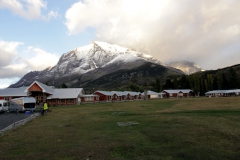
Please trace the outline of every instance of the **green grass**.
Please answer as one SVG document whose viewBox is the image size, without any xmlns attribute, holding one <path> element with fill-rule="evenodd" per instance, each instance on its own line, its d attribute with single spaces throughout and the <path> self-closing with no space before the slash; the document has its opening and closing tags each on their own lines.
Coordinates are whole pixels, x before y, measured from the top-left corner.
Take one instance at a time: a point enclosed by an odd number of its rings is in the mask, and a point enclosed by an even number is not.
<svg viewBox="0 0 240 160">
<path fill-rule="evenodd" d="M 65 106 L 51 107 L 52 112 L 48 112 L 46 116 L 40 116 L 24 125 L 14 130 L 6 132 L 0 139 L 0 160 L 9 159 L 62 159 L 66 160 L 85 159 L 91 154 L 93 160 L 123 160 L 127 159 L 134 160 L 157 160 L 161 159 L 165 160 L 178 159 L 214 159 L 239 159 L 240 155 L 240 97 L 230 97 L 228 98 L 194 98 L 172 99 L 164 99 L 141 101 L 113 103 L 108 103 L 88 104 L 77 106 Z M 117 125 L 117 122 L 129 122 L 134 121 L 140 123 L 137 125 L 124 127 Z"/>
</svg>

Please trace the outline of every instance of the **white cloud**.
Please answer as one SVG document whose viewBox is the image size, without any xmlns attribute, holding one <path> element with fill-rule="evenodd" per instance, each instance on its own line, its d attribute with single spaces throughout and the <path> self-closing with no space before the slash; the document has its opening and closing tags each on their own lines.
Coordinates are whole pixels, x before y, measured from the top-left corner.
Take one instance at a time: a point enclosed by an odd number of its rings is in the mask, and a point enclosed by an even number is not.
<svg viewBox="0 0 240 160">
<path fill-rule="evenodd" d="M 128 47 L 134 48 L 138 50 L 152 55 L 165 63 L 171 61 L 184 59 L 193 61 L 197 63 L 205 69 L 213 69 L 223 67 L 229 64 L 223 62 L 225 56 L 229 58 L 228 62 L 235 64 L 240 62 L 236 58 L 240 51 L 239 47 L 233 47 L 240 43 L 240 15 L 240 1 L 236 0 L 197 0 L 193 1 L 185 0 L 123 0 L 83 0 L 72 5 L 67 11 L 65 15 L 66 20 L 65 24 L 68 28 L 69 34 L 77 34 L 84 31 L 88 28 L 94 28 L 96 32 L 95 40 L 106 41 L 112 43 L 116 43 Z M 235 49 L 227 50 L 231 47 Z"/>
<path fill-rule="evenodd" d="M 51 66 L 52 67 L 57 64 L 57 63 L 59 59 L 59 57 L 53 54 L 47 52 L 43 50 L 38 48 L 28 47 L 29 48 L 29 52 L 32 52 L 36 54 L 36 56 L 31 58 L 29 58 L 25 60 L 29 68 L 30 66 L 31 70 L 36 70 L 40 71 L 46 69 L 46 68 Z"/>
<path fill-rule="evenodd" d="M 0 51 L 1 55 L 0 64 L 0 80 L 7 78 L 20 78 L 27 73 L 31 71 L 40 71 L 45 69 L 50 66 L 54 66 L 58 62 L 59 58 L 56 54 L 49 53 L 39 48 L 31 47 L 33 46 L 28 46 L 26 50 L 17 51 L 21 49 L 17 48 L 24 43 L 20 42 L 10 42 L 0 41 Z"/>
<path fill-rule="evenodd" d="M 12 61 L 13 57 L 17 55 L 17 50 L 16 50 L 18 46 L 23 45 L 23 43 L 21 42 L 11 42 L 1 41 L 0 39 L 0 51 L 1 55 L 0 62 L 0 67 L 4 66 L 8 64 Z"/>
<path fill-rule="evenodd" d="M 56 18 L 58 14 L 56 11 L 50 11 L 47 15 L 43 15 L 42 12 L 43 9 L 47 9 L 47 4 L 45 1 L 41 0 L 0 0 L 0 9 L 3 8 L 8 9 L 13 13 L 20 16 L 30 20 L 37 19 L 41 19 L 48 20 L 52 18 Z"/>
</svg>

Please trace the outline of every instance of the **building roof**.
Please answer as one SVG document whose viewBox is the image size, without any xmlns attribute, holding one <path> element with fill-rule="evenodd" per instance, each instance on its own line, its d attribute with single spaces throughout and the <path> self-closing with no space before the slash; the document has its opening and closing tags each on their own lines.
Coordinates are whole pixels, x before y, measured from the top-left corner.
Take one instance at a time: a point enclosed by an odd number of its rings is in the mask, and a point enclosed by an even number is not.
<svg viewBox="0 0 240 160">
<path fill-rule="evenodd" d="M 240 92 L 240 89 L 234 89 L 232 90 L 215 90 L 206 92 L 205 94 L 214 94 L 227 93 L 236 93 Z"/>
<path fill-rule="evenodd" d="M 125 91 L 95 91 L 100 93 L 101 93 L 101 94 L 109 96 L 113 96 L 115 94 L 118 96 L 127 96 L 127 94 L 133 95 L 131 96 L 142 94 L 139 92 Z"/>
<path fill-rule="evenodd" d="M 18 88 L 8 88 L 1 90 L 0 91 L 0 96 L 5 97 L 10 97 L 8 96 L 14 97 L 18 97 L 27 96 L 27 92 L 25 92 L 26 88 L 29 88 L 27 87 L 22 87 Z"/>
<path fill-rule="evenodd" d="M 110 91 L 95 91 L 94 93 L 98 92 L 104 95 L 111 96 L 115 93 L 112 92 Z"/>
<path fill-rule="evenodd" d="M 227 90 L 226 93 L 239 93 L 240 91 L 240 89 L 234 89 L 230 90 Z"/>
<path fill-rule="evenodd" d="M 161 91 L 164 92 L 164 91 L 168 93 L 180 93 L 180 92 L 184 93 L 188 93 L 192 91 L 193 90 L 187 89 L 179 89 L 177 90 L 165 90 Z"/>
<path fill-rule="evenodd" d="M 166 94 L 164 93 L 159 93 L 149 90 L 147 91 L 147 95 L 157 95 Z"/>
<path fill-rule="evenodd" d="M 111 92 L 116 94 L 118 96 L 128 96 L 126 95 L 129 94 L 124 91 L 111 91 Z"/>
<path fill-rule="evenodd" d="M 94 94 L 91 94 L 87 95 L 81 95 L 81 97 L 100 97 L 98 95 Z"/>
<path fill-rule="evenodd" d="M 137 96 L 141 94 L 140 92 L 127 91 L 123 91 L 127 93 L 128 93 L 132 96 Z"/>
<path fill-rule="evenodd" d="M 46 98 L 48 99 L 65 99 L 76 98 L 80 95 L 82 94 L 83 88 L 62 88 L 60 89 L 54 89 L 54 93 L 51 95 Z"/>
<path fill-rule="evenodd" d="M 37 85 L 38 83 L 38 86 L 43 90 L 41 91 L 49 94 L 53 94 L 54 92 L 54 87 L 52 86 L 48 86 L 40 82 L 36 81 L 35 81 L 28 87 L 27 88 L 25 91 L 26 92 L 28 92 L 28 90 L 32 85 L 36 83 Z"/>
</svg>

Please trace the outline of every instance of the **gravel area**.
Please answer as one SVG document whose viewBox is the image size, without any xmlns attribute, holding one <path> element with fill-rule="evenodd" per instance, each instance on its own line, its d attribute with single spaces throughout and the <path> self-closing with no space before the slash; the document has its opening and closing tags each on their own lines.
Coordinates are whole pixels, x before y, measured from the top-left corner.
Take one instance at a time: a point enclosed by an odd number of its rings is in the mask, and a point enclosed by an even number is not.
<svg viewBox="0 0 240 160">
<path fill-rule="evenodd" d="M 1 130 L 7 127 L 15 122 L 22 120 L 31 116 L 33 114 L 29 114 L 21 113 L 17 114 L 16 112 L 6 112 L 4 113 L 0 113 L 0 130 Z"/>
</svg>

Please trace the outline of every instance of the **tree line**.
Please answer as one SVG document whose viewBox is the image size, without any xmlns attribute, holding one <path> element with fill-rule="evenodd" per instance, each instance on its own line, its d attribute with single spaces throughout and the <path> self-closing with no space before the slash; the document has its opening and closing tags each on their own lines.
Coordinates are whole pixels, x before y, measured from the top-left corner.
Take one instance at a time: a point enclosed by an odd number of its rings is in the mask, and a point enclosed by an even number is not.
<svg viewBox="0 0 240 160">
<path fill-rule="evenodd" d="M 188 75 L 184 75 L 181 77 L 173 76 L 173 77 L 166 80 L 165 84 L 161 85 L 160 80 L 161 79 L 156 79 L 156 92 L 160 92 L 165 89 L 189 89 L 193 90 L 194 93 L 199 93 L 200 95 L 204 95 L 207 91 L 216 90 L 235 89 L 240 88 L 240 81 L 237 73 L 235 69 L 231 67 L 228 73 L 218 70 L 217 71 L 212 73 L 206 72 L 200 72 Z"/>
</svg>

